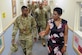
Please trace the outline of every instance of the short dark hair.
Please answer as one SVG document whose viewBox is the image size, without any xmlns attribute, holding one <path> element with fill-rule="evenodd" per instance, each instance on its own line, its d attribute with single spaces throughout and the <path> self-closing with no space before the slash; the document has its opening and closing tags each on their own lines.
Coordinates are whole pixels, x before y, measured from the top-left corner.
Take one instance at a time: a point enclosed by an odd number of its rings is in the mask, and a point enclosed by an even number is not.
<svg viewBox="0 0 82 55">
<path fill-rule="evenodd" d="M 30 1 L 27 2 L 30 3 Z"/>
<path fill-rule="evenodd" d="M 54 8 L 53 11 L 55 11 L 60 15 L 62 15 L 62 8 L 58 7 Z"/>
<path fill-rule="evenodd" d="M 22 6 L 21 9 L 22 10 L 24 10 L 24 8 L 28 8 L 26 6 Z"/>
</svg>

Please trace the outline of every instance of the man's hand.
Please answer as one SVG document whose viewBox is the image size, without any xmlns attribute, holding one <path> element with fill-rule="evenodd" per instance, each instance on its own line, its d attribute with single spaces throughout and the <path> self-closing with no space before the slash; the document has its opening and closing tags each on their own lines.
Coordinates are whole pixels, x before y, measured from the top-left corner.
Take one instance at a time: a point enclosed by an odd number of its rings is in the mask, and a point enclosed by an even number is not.
<svg viewBox="0 0 82 55">
<path fill-rule="evenodd" d="M 36 36 L 34 39 L 34 42 L 38 41 L 37 40 Z"/>
<path fill-rule="evenodd" d="M 15 39 L 12 39 L 12 44 L 15 44 Z"/>
</svg>

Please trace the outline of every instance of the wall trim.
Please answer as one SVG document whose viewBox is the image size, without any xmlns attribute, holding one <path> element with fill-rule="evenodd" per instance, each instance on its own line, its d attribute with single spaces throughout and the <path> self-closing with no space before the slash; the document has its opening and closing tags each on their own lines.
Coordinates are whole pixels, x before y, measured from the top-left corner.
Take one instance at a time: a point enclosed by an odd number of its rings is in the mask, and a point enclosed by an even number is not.
<svg viewBox="0 0 82 55">
<path fill-rule="evenodd" d="M 73 32 L 74 32 L 74 29 L 70 26 L 68 26 L 69 29 Z"/>
<path fill-rule="evenodd" d="M 5 47 L 5 41 L 4 43 L 5 39 L 4 41 L 4 36 L 3 36 L 6 30 L 13 24 L 17 17 L 13 18 L 13 19 L 4 29 L 3 27 L 3 31 L 0 35 L 2 39 L 2 44 L 3 42 L 2 47 L 0 50 L 0 55 L 2 53 Z"/>
<path fill-rule="evenodd" d="M 10 22 L 9 25 L 4 28 L 2 34 L 0 35 L 2 39 L 2 46 L 0 50 L 0 55 L 2 53 L 5 47 L 5 41 L 4 43 L 5 39 L 4 41 L 4 36 L 3 36 L 5 32 L 13 23 L 16 19 L 15 17 L 13 20 L 13 21 Z"/>
<path fill-rule="evenodd" d="M 4 32 L 13 24 L 16 19 L 15 17 L 4 29 L 3 27 L 3 32 Z"/>
<path fill-rule="evenodd" d="M 82 55 L 74 45 L 74 35 L 73 33 L 72 45 L 73 48 L 77 55 Z M 74 29 L 69 26 L 69 28 L 71 31 L 79 36 L 74 30 L 72 30 Z M 79 38 L 80 38 L 81 37 L 79 37 Z"/>
<path fill-rule="evenodd" d="M 82 55 L 74 45 L 73 44 L 73 48 L 77 55 Z"/>
<path fill-rule="evenodd" d="M 11 22 L 4 28 L 3 29 L 2 33 L 0 35 L 1 37 L 5 32 L 14 22 L 18 16 L 14 17 L 16 18 L 13 18 Z"/>
<path fill-rule="evenodd" d="M 77 55 L 82 55 L 78 50 L 73 44 L 72 42 L 72 44 L 73 48 Z"/>
</svg>

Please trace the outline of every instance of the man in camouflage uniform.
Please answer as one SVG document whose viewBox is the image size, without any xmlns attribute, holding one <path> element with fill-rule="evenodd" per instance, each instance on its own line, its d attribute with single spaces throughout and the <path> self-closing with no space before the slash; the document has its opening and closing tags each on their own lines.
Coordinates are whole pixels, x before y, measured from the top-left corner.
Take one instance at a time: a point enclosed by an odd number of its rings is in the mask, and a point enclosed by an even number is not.
<svg viewBox="0 0 82 55">
<path fill-rule="evenodd" d="M 50 19 L 52 14 L 51 13 L 51 9 L 49 5 L 48 6 L 48 1 L 47 0 L 42 2 L 45 4 L 43 6 L 47 11 L 48 18 L 47 16 L 48 20 Z"/>
<path fill-rule="evenodd" d="M 29 9 L 29 14 L 31 10 L 31 5 L 29 0 L 27 3 L 28 3 L 27 6 Z"/>
<path fill-rule="evenodd" d="M 35 7 L 36 5 L 36 10 L 39 6 L 40 1 L 37 1 Z"/>
<path fill-rule="evenodd" d="M 34 18 L 34 12 L 36 8 L 35 3 L 36 2 L 32 1 L 31 8 L 31 14 Z"/>
<path fill-rule="evenodd" d="M 43 30 L 45 30 L 47 23 L 47 13 L 45 8 L 43 8 L 43 4 L 41 2 L 39 5 L 39 9 L 38 7 L 35 11 L 35 19 L 37 23 L 38 33 Z M 45 46 L 45 39 L 40 37 L 40 35 L 39 38 L 41 38 L 42 42 L 42 45 Z"/>
<path fill-rule="evenodd" d="M 17 18 L 14 23 L 13 31 L 12 36 L 12 44 L 16 43 L 15 42 L 15 37 L 17 33 L 18 29 L 19 31 L 19 38 L 20 44 L 22 48 L 25 55 L 32 55 L 32 47 L 33 43 L 32 39 L 36 37 L 37 33 L 36 32 L 36 23 L 33 17 L 29 15 L 28 16 L 28 12 L 29 12 L 27 7 L 25 6 L 23 6 L 21 7 L 22 13 L 23 14 L 18 17 Z M 34 31 L 33 33 L 32 35 L 32 31 Z"/>
</svg>

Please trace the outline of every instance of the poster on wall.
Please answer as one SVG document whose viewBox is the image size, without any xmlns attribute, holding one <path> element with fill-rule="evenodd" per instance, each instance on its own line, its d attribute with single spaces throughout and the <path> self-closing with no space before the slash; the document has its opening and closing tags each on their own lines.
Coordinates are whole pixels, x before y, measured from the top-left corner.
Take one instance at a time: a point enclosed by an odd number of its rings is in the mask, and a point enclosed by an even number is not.
<svg viewBox="0 0 82 55">
<path fill-rule="evenodd" d="M 0 54 L 1 54 L 4 48 L 4 36 L 0 36 Z"/>
<path fill-rule="evenodd" d="M 82 38 L 77 35 L 74 34 L 74 43 L 73 44 L 75 48 L 76 48 L 80 55 L 81 53 L 82 55 Z"/>
<path fill-rule="evenodd" d="M 12 0 L 12 11 L 13 19 L 16 15 L 16 0 Z"/>
</svg>

